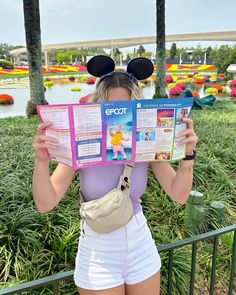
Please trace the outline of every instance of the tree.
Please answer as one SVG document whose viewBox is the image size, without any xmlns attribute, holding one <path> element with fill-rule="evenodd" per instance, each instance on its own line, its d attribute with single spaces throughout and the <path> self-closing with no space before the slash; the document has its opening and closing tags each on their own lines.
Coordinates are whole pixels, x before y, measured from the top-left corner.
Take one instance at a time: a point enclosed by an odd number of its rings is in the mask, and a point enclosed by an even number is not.
<svg viewBox="0 0 236 295">
<path fill-rule="evenodd" d="M 144 49 L 143 45 L 140 45 L 137 51 L 137 52 L 141 58 L 142 54 L 143 55 L 144 52 L 145 54 L 145 47 Z"/>
<path fill-rule="evenodd" d="M 214 61 L 214 63 L 217 67 L 217 73 L 225 73 L 227 68 L 231 63 L 235 63 L 236 53 L 236 49 L 233 49 L 227 45 L 221 45 L 219 49 L 214 51 L 212 50 L 210 58 L 211 57 Z"/>
<path fill-rule="evenodd" d="M 165 87 L 165 0 L 156 0 L 156 76 L 155 91 L 154 98 L 167 97 Z"/>
<path fill-rule="evenodd" d="M 176 43 L 172 43 L 170 50 L 170 58 L 173 59 L 176 57 L 177 53 L 177 48 Z"/>
<path fill-rule="evenodd" d="M 30 92 L 30 99 L 28 102 L 26 109 L 27 116 L 29 117 L 37 114 L 36 108 L 38 104 L 47 104 L 47 101 L 45 100 L 42 70 L 41 45 L 40 15 L 39 6 L 39 0 L 23 0 L 24 20 L 26 40 L 27 51 L 29 68 Z"/>
<path fill-rule="evenodd" d="M 71 55 L 68 50 L 68 52 L 62 51 L 64 52 L 58 52 L 57 55 L 57 62 L 60 64 L 64 64 L 62 63 L 69 64 L 71 60 Z"/>
<path fill-rule="evenodd" d="M 211 54 L 212 50 L 212 48 L 210 45 L 206 50 L 206 57 L 209 58 Z"/>
<path fill-rule="evenodd" d="M 114 48 L 114 58 L 117 63 L 120 61 L 120 57 L 122 53 L 117 47 L 115 50 Z"/>
<path fill-rule="evenodd" d="M 195 58 L 201 60 L 201 57 L 202 59 L 204 53 L 203 52 L 203 48 L 202 50 L 201 44 L 199 44 L 195 47 L 197 48 L 194 48 L 193 53 L 193 58 Z"/>
</svg>

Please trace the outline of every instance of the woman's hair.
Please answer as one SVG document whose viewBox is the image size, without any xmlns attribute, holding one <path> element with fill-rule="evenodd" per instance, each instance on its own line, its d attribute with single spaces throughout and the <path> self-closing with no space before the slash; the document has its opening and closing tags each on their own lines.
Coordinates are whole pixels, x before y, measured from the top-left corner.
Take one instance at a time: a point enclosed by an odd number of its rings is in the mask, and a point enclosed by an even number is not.
<svg viewBox="0 0 236 295">
<path fill-rule="evenodd" d="M 107 101 L 108 99 L 108 90 L 112 88 L 116 88 L 121 87 L 126 89 L 130 92 L 131 100 L 143 99 L 143 95 L 142 88 L 136 83 L 123 71 L 116 71 L 113 76 L 113 74 L 112 73 L 108 75 L 100 81 L 100 79 L 97 83 L 95 92 L 90 96 L 89 101 L 90 102 L 96 102 Z"/>
</svg>

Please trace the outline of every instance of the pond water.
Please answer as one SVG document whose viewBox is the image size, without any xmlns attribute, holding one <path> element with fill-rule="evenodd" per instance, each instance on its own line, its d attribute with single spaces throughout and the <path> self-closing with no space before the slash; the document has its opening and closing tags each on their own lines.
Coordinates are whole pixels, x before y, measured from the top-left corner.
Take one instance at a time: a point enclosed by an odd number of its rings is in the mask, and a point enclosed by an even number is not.
<svg viewBox="0 0 236 295">
<path fill-rule="evenodd" d="M 78 103 L 79 99 L 83 96 L 93 92 L 95 88 L 95 85 L 89 85 L 85 83 L 70 82 L 72 83 L 60 84 L 55 84 L 51 87 L 47 87 L 47 91 L 45 93 L 45 97 L 47 101 L 51 104 L 74 103 Z M 25 111 L 27 102 L 29 100 L 30 92 L 28 88 L 26 89 L 0 89 L 0 93 L 6 93 L 12 95 L 15 101 L 15 103 L 11 105 L 0 105 L 0 118 L 3 118 L 15 116 L 24 116 L 26 115 Z M 154 91 L 154 83 L 147 85 L 143 88 L 144 96 L 145 98 L 150 99 L 152 98 Z M 71 87 L 80 87 L 82 91 L 71 91 Z M 204 96 L 203 87 L 196 90 L 199 92 L 200 96 Z"/>
</svg>

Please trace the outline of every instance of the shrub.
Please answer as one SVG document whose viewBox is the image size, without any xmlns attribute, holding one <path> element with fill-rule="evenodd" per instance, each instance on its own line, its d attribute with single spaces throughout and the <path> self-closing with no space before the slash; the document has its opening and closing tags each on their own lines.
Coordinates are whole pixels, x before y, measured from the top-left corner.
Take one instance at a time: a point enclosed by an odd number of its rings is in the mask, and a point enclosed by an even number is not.
<svg viewBox="0 0 236 295">
<path fill-rule="evenodd" d="M 219 73 L 217 76 L 218 80 L 222 80 L 220 81 L 224 80 L 225 76 L 224 73 Z"/>
<path fill-rule="evenodd" d="M 173 77 L 171 75 L 167 75 L 165 78 L 165 80 L 166 84 L 173 83 Z"/>
<path fill-rule="evenodd" d="M 55 84 L 51 81 L 45 81 L 44 84 L 44 86 L 49 87 L 54 85 Z"/>
<path fill-rule="evenodd" d="M 139 82 L 140 87 L 143 88 L 146 86 L 145 83 L 141 82 Z"/>
<path fill-rule="evenodd" d="M 169 94 L 175 95 L 179 95 L 182 90 L 182 88 L 180 88 L 180 87 L 176 85 L 177 86 L 175 86 L 171 88 L 170 87 Z"/>
<path fill-rule="evenodd" d="M 219 84 L 214 84 L 210 87 L 215 88 L 219 91 L 217 92 L 223 92 L 223 86 Z"/>
<path fill-rule="evenodd" d="M 81 77 L 80 80 L 80 82 L 85 83 L 86 83 L 88 78 L 86 77 Z"/>
<path fill-rule="evenodd" d="M 81 88 L 79 87 L 73 87 L 72 86 L 71 91 L 81 91 Z"/>
<path fill-rule="evenodd" d="M 202 78 L 196 78 L 195 80 L 194 78 L 194 83 L 199 84 L 203 84 L 204 83 L 204 79 Z"/>
<path fill-rule="evenodd" d="M 230 88 L 236 88 L 236 79 L 234 80 L 232 80 L 229 85 Z"/>
<path fill-rule="evenodd" d="M 230 97 L 236 97 L 236 88 L 232 89 L 232 91 L 230 93 Z"/>
<path fill-rule="evenodd" d="M 13 63 L 7 60 L 0 60 L 0 67 L 4 68 L 5 69 L 13 69 L 14 67 Z"/>
<path fill-rule="evenodd" d="M 88 78 L 87 79 L 87 84 L 94 84 L 96 80 L 96 78 L 90 77 Z"/>
<path fill-rule="evenodd" d="M 218 90 L 215 88 L 210 87 L 206 89 L 205 92 L 206 94 L 210 94 L 214 95 L 218 94 Z"/>
<path fill-rule="evenodd" d="M 179 83 L 178 84 L 177 82 L 176 87 L 179 87 L 183 90 L 187 89 L 186 88 L 186 84 L 182 82 Z"/>
<path fill-rule="evenodd" d="M 200 98 L 200 96 L 198 92 L 196 91 L 192 91 L 192 93 L 193 97 L 198 98 Z"/>
<path fill-rule="evenodd" d="M 14 102 L 14 100 L 12 96 L 8 94 L 0 94 L 0 104 L 13 104 Z"/>
<path fill-rule="evenodd" d="M 169 83 L 167 86 L 167 88 L 171 89 L 172 88 L 176 86 L 176 83 Z"/>
<path fill-rule="evenodd" d="M 69 76 L 68 80 L 69 79 L 72 83 L 73 82 L 75 81 L 75 77 L 73 76 Z"/>
</svg>

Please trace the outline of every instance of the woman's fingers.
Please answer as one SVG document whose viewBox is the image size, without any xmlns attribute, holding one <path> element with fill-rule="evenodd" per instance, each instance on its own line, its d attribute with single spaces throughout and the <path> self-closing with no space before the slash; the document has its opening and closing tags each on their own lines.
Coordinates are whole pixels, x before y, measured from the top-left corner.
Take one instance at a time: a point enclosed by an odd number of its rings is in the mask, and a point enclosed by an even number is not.
<svg viewBox="0 0 236 295">
<path fill-rule="evenodd" d="M 190 134 L 195 134 L 193 129 L 187 129 L 179 133 L 174 137 L 178 138 L 181 137 L 189 135 L 188 136 L 192 135 Z"/>
<path fill-rule="evenodd" d="M 49 148 L 50 149 L 57 149 L 58 147 L 58 145 L 54 145 L 49 143 L 35 143 L 33 146 L 34 149 L 36 150 L 48 148 L 47 149 Z"/>
<path fill-rule="evenodd" d="M 189 118 L 182 118 L 182 121 L 188 125 L 186 126 L 190 129 L 193 129 L 193 121 Z"/>
<path fill-rule="evenodd" d="M 39 135 L 35 137 L 35 141 L 33 142 L 38 143 L 43 141 L 52 142 L 56 144 L 60 142 L 54 137 L 42 135 Z"/>
<path fill-rule="evenodd" d="M 48 123 L 43 123 L 39 125 L 36 131 L 36 135 L 41 135 L 43 130 L 46 128 L 50 127 L 52 124 L 52 122 L 46 122 Z"/>
<path fill-rule="evenodd" d="M 177 147 L 178 146 L 185 144 L 194 143 L 194 144 L 197 143 L 198 139 L 197 136 L 192 136 L 188 137 L 185 139 L 177 143 Z"/>
</svg>

